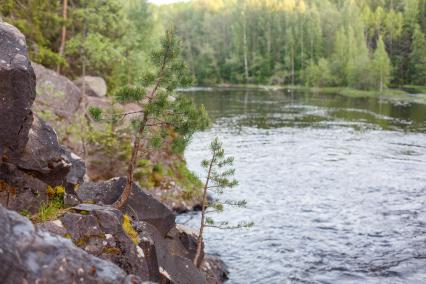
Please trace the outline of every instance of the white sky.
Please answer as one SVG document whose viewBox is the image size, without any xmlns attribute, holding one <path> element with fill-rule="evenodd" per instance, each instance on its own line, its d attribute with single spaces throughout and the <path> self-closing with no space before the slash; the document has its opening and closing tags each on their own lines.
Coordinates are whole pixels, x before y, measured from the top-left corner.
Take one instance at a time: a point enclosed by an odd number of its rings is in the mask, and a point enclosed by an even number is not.
<svg viewBox="0 0 426 284">
<path fill-rule="evenodd" d="M 147 2 L 151 2 L 152 3 L 161 5 L 162 4 L 167 4 L 179 2 L 186 1 L 184 0 L 150 0 Z"/>
</svg>

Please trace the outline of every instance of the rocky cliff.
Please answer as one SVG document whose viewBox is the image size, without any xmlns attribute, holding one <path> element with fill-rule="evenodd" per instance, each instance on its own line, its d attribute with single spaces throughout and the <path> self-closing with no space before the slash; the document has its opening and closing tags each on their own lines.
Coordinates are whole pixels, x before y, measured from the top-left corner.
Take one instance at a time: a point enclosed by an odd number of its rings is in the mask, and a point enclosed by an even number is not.
<svg viewBox="0 0 426 284">
<path fill-rule="evenodd" d="M 85 162 L 81 158 L 59 143 L 56 132 L 38 116 L 33 114 L 32 106 L 36 96 L 36 79 L 32 65 L 28 58 L 25 37 L 14 27 L 0 21 L 0 226 L 0 276 L 3 283 L 140 283 L 146 281 L 161 283 L 222 283 L 224 275 L 223 264 L 217 259 L 206 257 L 202 270 L 197 269 L 192 262 L 195 251 L 196 236 L 191 230 L 175 224 L 175 215 L 170 209 L 135 184 L 129 201 L 120 211 L 110 206 L 122 192 L 126 178 L 118 177 L 105 181 L 87 182 Z M 43 92 L 43 97 L 37 100 L 36 109 L 43 110 L 43 106 L 55 105 L 54 114 L 62 119 L 56 121 L 55 126 L 60 126 L 62 120 L 71 119 L 80 105 L 82 98 L 81 92 L 70 80 L 61 80 L 61 88 L 57 89 L 63 97 L 59 98 L 52 93 L 58 84 L 52 83 L 49 91 Z M 52 82 L 59 80 L 57 74 L 34 65 L 40 75 L 37 81 Z"/>
</svg>

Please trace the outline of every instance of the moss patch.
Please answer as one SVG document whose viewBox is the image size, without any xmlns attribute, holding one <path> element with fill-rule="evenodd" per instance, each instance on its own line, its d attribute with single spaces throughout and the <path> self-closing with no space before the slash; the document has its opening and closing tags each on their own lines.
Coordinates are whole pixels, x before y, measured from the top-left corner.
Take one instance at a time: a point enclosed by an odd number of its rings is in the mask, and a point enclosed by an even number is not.
<svg viewBox="0 0 426 284">
<path fill-rule="evenodd" d="M 138 245 L 140 241 L 139 238 L 138 234 L 131 224 L 131 221 L 128 215 L 126 213 L 123 217 L 123 222 L 122 227 L 127 236 L 133 241 L 135 245 Z"/>
</svg>

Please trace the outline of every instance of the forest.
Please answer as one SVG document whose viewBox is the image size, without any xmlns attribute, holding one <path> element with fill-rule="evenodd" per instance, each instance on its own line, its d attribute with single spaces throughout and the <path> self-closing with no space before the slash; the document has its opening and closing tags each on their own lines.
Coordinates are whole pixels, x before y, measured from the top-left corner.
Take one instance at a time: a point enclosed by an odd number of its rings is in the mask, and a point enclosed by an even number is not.
<svg viewBox="0 0 426 284">
<path fill-rule="evenodd" d="M 63 4 L 59 1 L 44 0 L 36 1 L 0 0 L 0 12 L 2 17 L 22 30 L 31 44 L 30 55 L 34 61 L 62 71 L 65 75 L 76 77 L 84 72 L 88 74 L 100 74 L 106 77 L 111 88 L 129 83 L 135 85 L 149 67 L 148 55 L 164 29 L 172 25 L 183 44 L 182 55 L 189 68 L 197 85 L 233 84 L 303 85 L 320 87 L 340 86 L 362 89 L 382 90 L 387 87 L 399 88 L 409 85 L 426 85 L 426 0 L 245 0 L 201 0 L 158 6 L 143 1 L 123 0 L 74 0 L 67 3 L 67 17 L 63 17 Z M 64 27 L 66 31 L 65 37 L 60 34 Z"/>
<path fill-rule="evenodd" d="M 386 86 L 401 86 L 409 84 L 426 85 L 426 0 L 292 0 L 284 1 L 276 0 L 216 1 L 203 0 L 187 3 L 182 3 L 165 8 L 167 17 L 175 26 L 186 47 L 183 54 L 199 84 L 237 83 L 302 85 L 317 86 L 347 86 L 359 89 L 380 89 Z"/>
</svg>

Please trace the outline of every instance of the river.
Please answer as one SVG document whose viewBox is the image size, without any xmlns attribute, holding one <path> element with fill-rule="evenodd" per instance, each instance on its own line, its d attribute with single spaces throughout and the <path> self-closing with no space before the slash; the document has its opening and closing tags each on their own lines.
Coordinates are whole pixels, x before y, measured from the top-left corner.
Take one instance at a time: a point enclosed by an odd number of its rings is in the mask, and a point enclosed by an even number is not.
<svg viewBox="0 0 426 284">
<path fill-rule="evenodd" d="M 255 225 L 252 229 L 226 230 L 209 229 L 206 234 L 206 250 L 210 253 L 220 255 L 230 268 L 230 283 L 426 283 L 426 105 L 388 103 L 375 98 L 350 98 L 338 95 L 308 93 L 245 91 L 199 91 L 188 93 L 198 104 L 204 104 L 212 119 L 213 125 L 207 131 L 196 133 L 186 152 L 189 168 L 202 177 L 201 160 L 208 157 L 208 145 L 216 135 L 222 140 L 226 153 L 234 156 L 239 186 L 222 194 L 222 199 L 247 199 L 248 205 L 243 209 L 227 208 L 224 213 L 210 216 L 219 221 L 254 221 Z M 197 216 L 183 215 L 178 220 L 197 227 Z"/>
</svg>

